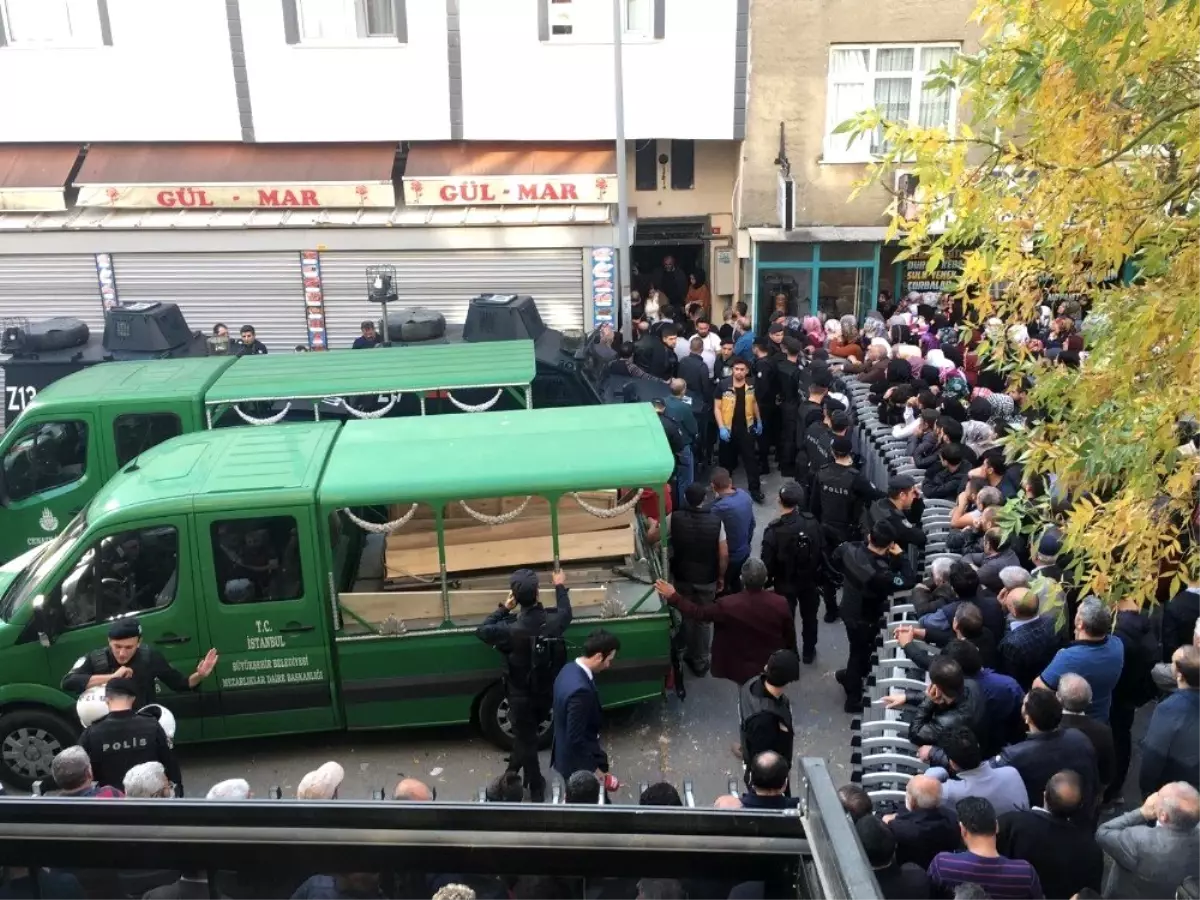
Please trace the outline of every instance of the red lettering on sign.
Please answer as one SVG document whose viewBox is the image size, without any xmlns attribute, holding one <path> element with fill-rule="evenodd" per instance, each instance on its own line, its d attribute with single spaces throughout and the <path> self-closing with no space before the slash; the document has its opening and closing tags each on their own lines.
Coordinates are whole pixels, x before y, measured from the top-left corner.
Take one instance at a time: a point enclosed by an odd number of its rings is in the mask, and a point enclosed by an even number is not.
<svg viewBox="0 0 1200 900">
<path fill-rule="evenodd" d="M 442 186 L 439 192 L 440 199 L 444 202 L 449 203 L 455 202 L 458 198 L 458 192 L 455 186 L 447 184 L 447 185 Z"/>
<path fill-rule="evenodd" d="M 562 193 L 560 198 L 562 199 L 578 200 L 575 185 L 568 183 L 560 185 Z"/>
<path fill-rule="evenodd" d="M 174 192 L 165 190 L 159 192 L 156 196 L 156 201 L 159 206 L 168 207 L 174 207 L 176 202 Z"/>
<path fill-rule="evenodd" d="M 279 194 L 278 190 L 266 191 L 268 190 L 258 189 L 258 204 L 261 206 L 279 206 Z"/>
<path fill-rule="evenodd" d="M 306 206 L 319 206 L 316 191 L 312 190 L 303 190 L 300 192 L 301 198 L 301 205 Z"/>
<path fill-rule="evenodd" d="M 518 186 L 518 200 L 535 201 L 539 199 L 537 185 L 527 185 L 523 184 Z"/>
<path fill-rule="evenodd" d="M 496 198 L 491 192 L 490 184 L 485 183 L 481 185 L 480 201 L 485 202 L 495 202 Z"/>
</svg>

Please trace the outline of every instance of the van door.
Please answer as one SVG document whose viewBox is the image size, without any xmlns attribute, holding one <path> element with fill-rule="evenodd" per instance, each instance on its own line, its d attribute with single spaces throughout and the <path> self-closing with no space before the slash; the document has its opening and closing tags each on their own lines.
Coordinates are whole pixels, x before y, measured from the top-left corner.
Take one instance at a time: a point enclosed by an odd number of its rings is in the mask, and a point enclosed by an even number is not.
<svg viewBox="0 0 1200 900">
<path fill-rule="evenodd" d="M 333 729 L 338 725 L 331 687 L 328 612 L 325 608 L 310 511 L 287 508 L 197 515 L 197 523 L 204 594 L 210 598 L 205 613 L 220 656 L 217 670 L 224 737 L 243 737 Z"/>
<path fill-rule="evenodd" d="M 48 650 L 51 681 L 56 683 L 88 653 L 105 647 L 111 619 L 135 614 L 142 626 L 142 644 L 157 650 L 181 673 L 190 675 L 210 646 L 206 630 L 197 614 L 193 559 L 190 547 L 190 522 L 186 516 L 163 516 L 132 527 L 118 527 L 94 539 L 60 569 L 51 585 L 43 590 L 46 613 L 54 618 L 56 639 Z M 197 740 L 204 735 L 202 720 L 206 710 L 216 711 L 215 685 L 203 684 L 195 691 L 178 694 L 158 683 L 158 701 L 171 710 L 177 721 L 176 741 Z"/>
<path fill-rule="evenodd" d="M 105 470 L 99 451 L 99 437 L 96 432 L 94 412 L 83 412 L 46 419 L 19 419 L 0 447 L 0 562 L 7 561 L 52 538 L 83 508 L 111 473 Z"/>
<path fill-rule="evenodd" d="M 169 409 L 128 410 L 108 405 L 101 413 L 102 442 L 108 471 L 115 472 L 137 456 L 166 440 L 197 429 L 193 423 L 183 421 L 177 411 Z"/>
</svg>

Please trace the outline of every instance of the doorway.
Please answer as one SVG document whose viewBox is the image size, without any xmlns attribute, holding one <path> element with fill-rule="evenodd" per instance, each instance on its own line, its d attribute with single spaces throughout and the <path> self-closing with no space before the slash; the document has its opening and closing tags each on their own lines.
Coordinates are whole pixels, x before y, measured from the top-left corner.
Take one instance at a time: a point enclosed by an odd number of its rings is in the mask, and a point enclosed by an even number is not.
<svg viewBox="0 0 1200 900">
<path fill-rule="evenodd" d="M 711 274 L 708 270 L 707 217 L 655 218 L 638 220 L 634 243 L 631 248 L 632 286 L 644 298 L 662 267 L 664 258 L 670 256 L 674 259 L 676 268 L 682 271 L 685 277 L 700 269 L 711 282 Z"/>
</svg>

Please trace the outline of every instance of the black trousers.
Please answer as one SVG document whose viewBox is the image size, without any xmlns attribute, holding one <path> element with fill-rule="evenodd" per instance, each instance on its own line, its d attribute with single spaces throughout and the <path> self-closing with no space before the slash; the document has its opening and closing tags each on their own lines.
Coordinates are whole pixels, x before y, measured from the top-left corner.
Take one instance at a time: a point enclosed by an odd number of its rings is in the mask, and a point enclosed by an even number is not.
<svg viewBox="0 0 1200 900">
<path fill-rule="evenodd" d="M 818 616 L 821 598 L 814 585 L 803 589 L 798 592 L 795 608 L 799 613 L 801 629 L 801 646 L 803 651 L 810 651 L 815 650 L 818 634 Z"/>
<path fill-rule="evenodd" d="M 852 699 L 861 699 L 864 682 L 871 669 L 871 657 L 875 649 L 875 642 L 879 632 L 878 623 L 845 622 L 849 649 L 846 667 L 845 685 L 847 696 Z"/>
<path fill-rule="evenodd" d="M 510 722 L 513 730 L 513 746 L 507 767 L 508 772 L 515 773 L 523 771 L 523 782 L 534 793 L 544 792 L 545 781 L 540 770 L 537 748 L 537 729 L 545 711 L 546 702 L 522 693 L 515 695 L 510 693 L 508 697 Z"/>
<path fill-rule="evenodd" d="M 745 467 L 749 491 L 754 494 L 761 491 L 760 473 L 755 436 L 745 426 L 731 429 L 730 440 L 719 442 L 719 465 L 732 473 L 736 468 L 739 461 Z"/>
<path fill-rule="evenodd" d="M 1114 741 L 1115 761 L 1115 770 L 1113 783 L 1108 786 L 1105 793 L 1105 801 L 1111 801 L 1122 796 L 1125 782 L 1131 762 L 1132 738 L 1131 733 L 1137 707 L 1127 704 L 1120 704 L 1114 700 L 1110 705 L 1109 723 Z"/>
<path fill-rule="evenodd" d="M 796 440 L 796 430 L 797 408 L 795 404 L 784 403 L 779 408 L 779 429 L 778 460 L 781 474 L 786 478 L 792 478 L 795 474 Z"/>
<path fill-rule="evenodd" d="M 770 455 L 773 448 L 777 450 L 779 443 L 780 421 L 780 409 L 772 400 L 763 400 L 759 410 L 763 418 L 763 433 L 757 438 L 760 472 L 770 472 Z"/>
</svg>

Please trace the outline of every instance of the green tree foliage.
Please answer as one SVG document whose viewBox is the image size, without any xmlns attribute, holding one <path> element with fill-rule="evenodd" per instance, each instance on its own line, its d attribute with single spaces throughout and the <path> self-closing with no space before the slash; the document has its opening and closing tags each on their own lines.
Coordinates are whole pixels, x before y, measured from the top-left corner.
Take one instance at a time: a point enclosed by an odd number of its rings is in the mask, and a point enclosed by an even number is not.
<svg viewBox="0 0 1200 900">
<path fill-rule="evenodd" d="M 1045 411 L 1045 421 L 1009 440 L 1009 449 L 1031 472 L 1053 474 L 1077 502 L 1060 520 L 1083 588 L 1109 599 L 1152 600 L 1162 571 L 1197 570 L 1197 549 L 1184 536 L 1196 510 L 1197 459 L 1178 455 L 1177 422 L 1197 413 L 1200 372 L 1200 4 L 1197 0 L 981 0 L 974 15 L 984 31 L 979 54 L 959 57 L 936 75 L 937 86 L 960 91 L 960 121 L 953 129 L 928 129 L 885 121 L 871 111 L 842 126 L 848 137 L 878 129 L 886 149 L 872 173 L 890 185 L 896 169 L 914 172 L 920 183 L 917 202 L 892 206 L 892 232 L 911 250 L 932 247 L 931 269 L 949 248 L 967 249 L 961 290 L 975 324 L 996 316 L 1008 324 L 1034 321 L 1048 290 L 1081 294 L 1088 309 L 1087 355 L 1079 368 L 1050 365 L 993 328 L 981 351 L 1011 374 L 1032 373 L 1038 381 L 1029 403 Z M 1123 269 L 1137 273 L 1128 283 L 1104 285 L 1104 276 Z"/>
</svg>

